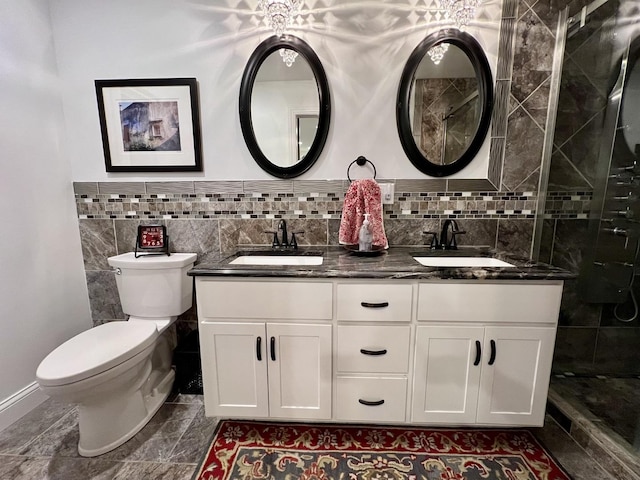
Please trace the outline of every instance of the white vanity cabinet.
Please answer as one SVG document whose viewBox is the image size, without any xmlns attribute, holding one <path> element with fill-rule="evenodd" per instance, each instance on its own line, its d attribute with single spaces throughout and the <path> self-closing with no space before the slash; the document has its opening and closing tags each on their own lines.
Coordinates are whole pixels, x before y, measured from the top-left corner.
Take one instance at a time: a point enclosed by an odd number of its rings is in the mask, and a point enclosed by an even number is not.
<svg viewBox="0 0 640 480">
<path fill-rule="evenodd" d="M 205 408 L 207 416 L 219 416 L 264 418 L 331 419 L 332 381 L 332 283 L 317 282 L 218 281 L 199 277 L 196 282 Z"/>
<path fill-rule="evenodd" d="M 404 422 L 406 418 L 407 393 L 411 346 L 411 326 L 414 284 L 403 282 L 362 281 L 358 282 L 339 282 L 336 286 L 336 318 L 337 322 L 335 394 L 335 415 L 337 420 L 346 421 Z"/>
<path fill-rule="evenodd" d="M 454 282 L 422 283 L 419 288 L 413 397 L 411 421 L 435 424 L 543 425 L 562 286 L 562 282 L 528 283 L 496 282 L 492 283 Z"/>
<path fill-rule="evenodd" d="M 465 280 L 226 277 L 222 275 L 196 277 L 197 300 L 206 415 L 211 416 L 418 424 L 539 426 L 543 424 L 563 282 L 559 280 Z"/>
</svg>

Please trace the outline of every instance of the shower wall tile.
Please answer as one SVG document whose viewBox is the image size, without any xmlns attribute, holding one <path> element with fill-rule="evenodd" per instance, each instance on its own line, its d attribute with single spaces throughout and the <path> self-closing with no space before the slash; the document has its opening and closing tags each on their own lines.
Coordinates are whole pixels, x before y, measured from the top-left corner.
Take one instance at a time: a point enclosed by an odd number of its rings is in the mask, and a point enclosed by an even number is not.
<svg viewBox="0 0 640 480">
<path fill-rule="evenodd" d="M 556 221 L 555 219 L 543 219 L 542 235 L 540 245 L 539 257 L 539 261 L 550 264 L 552 263 L 552 255 L 553 251 Z"/>
<path fill-rule="evenodd" d="M 565 280 L 562 297 L 559 320 L 559 325 L 567 327 L 598 327 L 600 323 L 600 319 L 602 310 L 602 304 L 587 303 L 583 297 L 579 294 L 578 280 L 575 279 Z M 593 356 L 593 351 L 587 353 Z"/>
<path fill-rule="evenodd" d="M 116 254 L 116 246 L 113 222 L 110 220 L 81 220 L 79 222 L 79 227 L 85 270 L 105 270 L 110 268 L 107 262 L 107 258 Z"/>
<path fill-rule="evenodd" d="M 638 363 L 638 346 L 640 343 L 640 328 L 628 328 L 606 327 L 599 329 L 595 354 L 595 364 L 600 372 L 608 372 L 620 374 L 631 374 L 636 375 L 640 374 L 640 366 Z"/>
<path fill-rule="evenodd" d="M 588 220 L 558 220 L 556 226 L 554 240 L 554 246 L 552 260 L 553 265 L 578 273 L 589 248 L 591 247 L 591 241 L 588 236 Z"/>
<path fill-rule="evenodd" d="M 116 284 L 115 275 L 112 271 L 87 271 L 86 275 L 90 305 L 94 326 L 106 322 L 104 321 L 121 320 L 125 318 L 120 302 Z"/>
<path fill-rule="evenodd" d="M 595 347 L 598 332 L 597 328 L 569 327 L 558 327 L 554 354 L 553 367 L 554 372 L 558 372 L 589 373 L 593 371 L 593 354 Z"/>
<path fill-rule="evenodd" d="M 591 119 L 564 144 L 560 148 L 563 153 L 567 158 L 571 159 L 573 164 L 590 185 L 595 185 L 600 150 L 599 139 L 603 130 L 604 110 Z"/>
<path fill-rule="evenodd" d="M 572 190 L 583 191 L 593 189 L 590 184 L 580 172 L 576 166 L 568 159 L 562 151 L 556 150 L 552 155 L 547 189 L 550 191 L 568 191 Z"/>
</svg>

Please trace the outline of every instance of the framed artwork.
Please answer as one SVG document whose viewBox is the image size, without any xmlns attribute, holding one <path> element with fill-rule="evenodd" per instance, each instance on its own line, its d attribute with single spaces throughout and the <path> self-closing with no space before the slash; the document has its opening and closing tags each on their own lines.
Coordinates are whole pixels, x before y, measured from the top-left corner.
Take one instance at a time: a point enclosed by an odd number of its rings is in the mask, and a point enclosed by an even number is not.
<svg viewBox="0 0 640 480">
<path fill-rule="evenodd" d="M 96 80 L 95 84 L 106 168 L 106 172 L 163 172 L 202 171 L 201 146 L 201 137 L 197 83 L 195 78 Z"/>
</svg>

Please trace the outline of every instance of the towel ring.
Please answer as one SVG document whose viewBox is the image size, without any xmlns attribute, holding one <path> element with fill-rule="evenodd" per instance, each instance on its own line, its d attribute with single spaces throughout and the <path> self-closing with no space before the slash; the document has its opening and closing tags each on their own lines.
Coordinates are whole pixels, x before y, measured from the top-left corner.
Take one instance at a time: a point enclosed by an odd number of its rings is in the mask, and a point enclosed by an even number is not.
<svg viewBox="0 0 640 480">
<path fill-rule="evenodd" d="M 350 179 L 349 173 L 350 169 L 353 164 L 357 163 L 358 166 L 363 166 L 368 162 L 373 168 L 374 173 L 373 177 L 375 180 L 377 173 L 376 168 L 374 164 L 364 156 L 360 156 L 350 163 L 347 169 L 347 177 L 350 182 L 352 182 L 351 177 Z"/>
</svg>

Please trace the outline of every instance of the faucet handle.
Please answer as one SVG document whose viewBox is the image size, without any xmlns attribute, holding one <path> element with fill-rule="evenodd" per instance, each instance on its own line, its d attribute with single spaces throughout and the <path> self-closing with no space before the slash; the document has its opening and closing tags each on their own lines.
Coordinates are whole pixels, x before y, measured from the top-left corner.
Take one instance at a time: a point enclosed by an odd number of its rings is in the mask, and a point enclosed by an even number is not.
<svg viewBox="0 0 640 480">
<path fill-rule="evenodd" d="M 277 231 L 269 231 L 265 230 L 264 233 L 271 234 L 273 234 L 272 247 L 272 248 L 276 248 L 281 246 L 280 242 L 278 238 Z"/>
<path fill-rule="evenodd" d="M 459 230 L 455 230 L 451 232 L 451 238 L 448 249 L 449 248 L 455 250 L 457 249 L 457 246 L 456 235 L 463 234 L 467 233 L 465 232 L 467 231 Z"/>
<path fill-rule="evenodd" d="M 428 235 L 432 235 L 430 243 L 430 248 L 432 249 L 436 249 L 440 248 L 440 245 L 438 239 L 438 232 L 428 231 L 424 231 L 423 234 Z"/>
<path fill-rule="evenodd" d="M 298 248 L 298 245 L 296 235 L 301 235 L 305 233 L 304 231 L 293 231 L 291 235 L 291 239 L 289 245 L 291 248 L 296 249 Z"/>
</svg>

